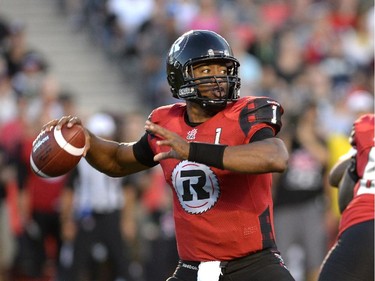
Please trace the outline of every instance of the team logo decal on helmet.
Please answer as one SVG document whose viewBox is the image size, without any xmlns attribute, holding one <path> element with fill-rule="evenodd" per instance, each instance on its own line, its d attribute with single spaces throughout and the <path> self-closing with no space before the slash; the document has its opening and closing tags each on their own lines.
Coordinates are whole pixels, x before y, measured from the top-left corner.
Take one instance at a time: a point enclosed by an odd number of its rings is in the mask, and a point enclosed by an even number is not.
<svg viewBox="0 0 375 281">
<path fill-rule="evenodd" d="M 188 161 L 184 160 L 177 165 L 173 171 L 172 176 L 172 183 L 180 203 L 185 211 L 192 214 L 197 214 L 205 212 L 212 208 L 216 203 L 220 195 L 220 189 L 216 175 L 212 171 L 209 167 L 203 164 Z"/>
</svg>

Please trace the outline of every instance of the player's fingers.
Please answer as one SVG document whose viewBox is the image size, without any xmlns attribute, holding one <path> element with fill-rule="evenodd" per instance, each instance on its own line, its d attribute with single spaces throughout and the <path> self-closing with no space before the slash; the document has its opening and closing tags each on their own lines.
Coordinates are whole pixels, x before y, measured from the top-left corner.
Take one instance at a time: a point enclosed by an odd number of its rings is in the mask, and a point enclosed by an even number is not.
<svg viewBox="0 0 375 281">
<path fill-rule="evenodd" d="M 69 122 L 69 120 L 73 117 L 69 115 L 70 116 L 64 116 L 59 119 L 57 124 L 56 125 L 56 129 L 59 130 L 60 130 L 63 125 Z"/>
<path fill-rule="evenodd" d="M 166 153 L 159 153 L 154 156 L 154 161 L 158 162 L 159 161 L 165 159 L 166 159 L 165 154 Z"/>
<path fill-rule="evenodd" d="M 159 140 L 157 144 L 160 145 L 166 145 L 170 146 L 174 148 L 178 147 L 187 142 L 183 139 L 177 134 L 164 128 L 149 121 L 146 121 L 146 123 L 145 128 L 150 132 L 161 137 L 162 139 L 163 140 Z"/>
<path fill-rule="evenodd" d="M 154 156 L 154 161 L 158 161 L 157 162 L 164 159 L 172 158 L 179 159 L 179 157 L 177 153 L 173 150 L 169 150 L 171 151 L 163 152 L 159 153 Z"/>
<path fill-rule="evenodd" d="M 158 142 L 157 140 L 157 145 L 162 146 L 171 146 L 171 142 L 168 140 L 159 140 Z"/>
<path fill-rule="evenodd" d="M 160 126 L 155 124 L 148 120 L 146 120 L 145 127 L 146 130 L 152 133 L 160 136 L 164 138 L 169 138 L 175 134 L 172 132 Z"/>
<path fill-rule="evenodd" d="M 166 158 L 187 159 L 189 151 L 189 146 L 188 142 L 175 133 L 170 131 L 147 120 L 145 125 L 145 129 L 154 134 L 158 135 L 164 139 L 156 141 L 159 146 L 169 146 L 173 149 L 166 155 L 164 154 L 160 157 Z"/>
<path fill-rule="evenodd" d="M 53 127 L 57 125 L 55 124 L 57 124 L 59 120 L 58 119 L 54 119 L 50 121 L 44 125 L 42 127 L 41 131 L 47 131 L 47 132 L 52 130 Z"/>
<path fill-rule="evenodd" d="M 67 127 L 70 128 L 75 124 L 79 124 L 80 125 L 82 124 L 80 119 L 78 117 L 69 115 L 70 116 L 64 116 L 59 119 L 57 124 L 56 127 L 57 130 L 60 130 L 63 125 L 66 124 L 67 124 Z"/>
</svg>

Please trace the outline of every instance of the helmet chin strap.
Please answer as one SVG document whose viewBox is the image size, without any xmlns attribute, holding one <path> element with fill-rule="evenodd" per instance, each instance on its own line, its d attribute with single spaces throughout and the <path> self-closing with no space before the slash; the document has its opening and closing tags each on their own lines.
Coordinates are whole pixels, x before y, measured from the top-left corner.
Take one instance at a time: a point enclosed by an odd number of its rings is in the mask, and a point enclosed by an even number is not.
<svg viewBox="0 0 375 281">
<path fill-rule="evenodd" d="M 205 110 L 205 111 L 211 115 L 213 115 L 221 111 L 226 107 L 227 103 L 228 102 L 223 100 L 221 103 L 215 103 L 214 100 L 211 104 L 210 101 L 204 101 L 200 103 L 201 108 Z"/>
<path fill-rule="evenodd" d="M 199 99 L 194 100 L 194 102 L 198 103 L 202 109 L 211 115 L 214 115 L 222 110 L 226 107 L 227 103 L 227 99 L 217 100 L 211 99 L 213 100 L 207 99 L 201 99 L 197 98 Z M 199 94 L 199 89 L 198 92 Z"/>
</svg>

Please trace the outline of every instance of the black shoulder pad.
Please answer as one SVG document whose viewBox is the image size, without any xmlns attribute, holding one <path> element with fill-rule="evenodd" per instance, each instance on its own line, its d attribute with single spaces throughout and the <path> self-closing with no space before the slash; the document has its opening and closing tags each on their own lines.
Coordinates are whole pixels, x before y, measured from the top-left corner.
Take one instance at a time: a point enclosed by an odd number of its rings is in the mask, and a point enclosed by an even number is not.
<svg viewBox="0 0 375 281">
<path fill-rule="evenodd" d="M 245 134 L 248 134 L 252 126 L 261 123 L 266 123 L 274 128 L 276 135 L 280 130 L 282 125 L 281 121 L 281 117 L 283 113 L 283 109 L 281 105 L 277 102 L 272 99 L 268 98 L 260 97 L 262 98 L 251 99 L 246 105 L 240 112 L 240 120 L 239 120 L 241 128 Z"/>
</svg>

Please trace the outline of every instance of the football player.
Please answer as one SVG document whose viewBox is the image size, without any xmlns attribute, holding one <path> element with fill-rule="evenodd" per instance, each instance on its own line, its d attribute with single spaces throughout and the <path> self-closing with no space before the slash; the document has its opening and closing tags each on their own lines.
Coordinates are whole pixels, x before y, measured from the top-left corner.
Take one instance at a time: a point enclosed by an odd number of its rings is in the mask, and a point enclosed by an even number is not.
<svg viewBox="0 0 375 281">
<path fill-rule="evenodd" d="M 177 243 L 180 261 L 174 274 L 168 280 L 200 281 L 215 280 L 249 281 L 254 280 L 264 281 L 268 280 L 289 281 L 293 280 L 282 259 L 275 243 L 273 220 L 273 206 L 271 190 L 272 172 L 283 172 L 287 166 L 288 154 L 284 143 L 276 136 L 281 127 L 282 106 L 276 101 L 266 97 L 240 97 L 239 61 L 235 58 L 227 41 L 217 33 L 206 30 L 193 30 L 184 34 L 173 43 L 167 57 L 167 78 L 173 96 L 184 102 L 155 108 L 146 122 L 144 136 L 135 143 L 120 143 L 104 140 L 87 131 L 86 159 L 95 168 L 111 176 L 123 176 L 138 172 L 160 164 L 173 193 L 173 205 Z M 44 130 L 54 126 L 81 124 L 79 117 L 66 116 L 58 120 L 54 120 L 45 125 Z"/>
<path fill-rule="evenodd" d="M 335 187 L 339 188 L 338 194 L 339 208 L 342 215 L 340 222 L 337 241 L 329 252 L 322 266 L 319 278 L 319 281 L 323 281 L 338 280 L 342 281 L 359 280 L 374 280 L 374 218 L 375 168 L 374 120 L 374 114 L 365 114 L 356 120 L 354 123 L 350 140 L 352 147 L 351 151 L 340 159 L 332 169 L 329 176 L 330 184 Z"/>
</svg>

